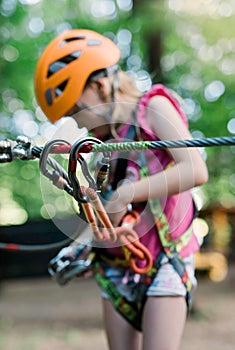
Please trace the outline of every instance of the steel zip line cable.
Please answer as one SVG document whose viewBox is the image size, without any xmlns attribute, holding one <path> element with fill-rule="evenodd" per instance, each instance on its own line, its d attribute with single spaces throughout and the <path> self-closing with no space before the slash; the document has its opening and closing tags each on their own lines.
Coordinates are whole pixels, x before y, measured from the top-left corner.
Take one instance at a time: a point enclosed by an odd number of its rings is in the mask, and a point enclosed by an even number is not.
<svg viewBox="0 0 235 350">
<path fill-rule="evenodd" d="M 109 151 L 113 152 L 114 151 L 139 151 L 159 149 L 175 148 L 194 147 L 203 147 L 224 146 L 228 146 L 235 145 L 235 137 L 226 137 L 203 138 L 192 139 L 186 140 L 176 140 L 154 141 L 141 141 L 112 143 L 100 144 L 96 144 L 92 145 L 91 152 Z"/>
</svg>

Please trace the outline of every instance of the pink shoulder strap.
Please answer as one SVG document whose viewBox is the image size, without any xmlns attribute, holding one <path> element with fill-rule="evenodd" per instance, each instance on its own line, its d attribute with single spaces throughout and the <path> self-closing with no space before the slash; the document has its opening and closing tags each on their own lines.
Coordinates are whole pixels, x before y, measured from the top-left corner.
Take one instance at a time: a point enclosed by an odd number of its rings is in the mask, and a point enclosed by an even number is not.
<svg viewBox="0 0 235 350">
<path fill-rule="evenodd" d="M 164 85 L 160 84 L 156 84 L 152 86 L 150 90 L 145 93 L 142 97 L 139 102 L 137 113 L 137 119 L 141 126 L 142 127 L 148 130 L 148 125 L 147 125 L 145 120 L 146 108 L 148 105 L 150 99 L 155 96 L 163 96 L 167 98 L 171 103 L 180 115 L 187 127 L 188 125 L 188 121 L 186 115 L 183 111 L 179 104 Z"/>
</svg>

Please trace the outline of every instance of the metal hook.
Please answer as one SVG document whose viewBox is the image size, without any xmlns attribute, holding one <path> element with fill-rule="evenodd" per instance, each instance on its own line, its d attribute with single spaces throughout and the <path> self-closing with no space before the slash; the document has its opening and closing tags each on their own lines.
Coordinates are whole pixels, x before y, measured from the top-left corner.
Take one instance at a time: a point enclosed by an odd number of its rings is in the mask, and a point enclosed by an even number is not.
<svg viewBox="0 0 235 350">
<path fill-rule="evenodd" d="M 86 137 L 76 141 L 72 146 L 70 152 L 69 162 L 68 173 L 69 178 L 74 190 L 74 197 L 78 202 L 85 203 L 87 202 L 87 197 L 82 193 L 79 181 L 76 175 L 77 161 L 80 163 L 82 172 L 90 187 L 96 191 L 100 189 L 101 175 L 104 182 L 104 171 L 97 176 L 98 180 L 97 183 L 91 174 L 88 168 L 87 164 L 85 160 L 80 153 L 82 152 L 86 153 L 90 152 L 93 144 L 100 144 L 104 142 L 96 138 L 92 137 Z M 104 152 L 104 158 L 107 164 L 110 157 L 110 152 Z M 108 165 L 107 167 L 106 175 L 108 172 Z M 98 187 L 97 185 L 98 182 Z"/>
<path fill-rule="evenodd" d="M 52 181 L 54 185 L 60 189 L 63 189 L 71 195 L 73 195 L 73 189 L 70 184 L 68 175 L 67 174 L 63 167 L 57 162 L 53 159 L 49 157 L 49 154 L 52 148 L 56 145 L 70 145 L 67 141 L 63 140 L 53 140 L 46 143 L 42 150 L 39 161 L 39 165 L 41 173 Z M 49 164 L 54 170 L 53 172 L 47 168 L 47 164 Z"/>
</svg>

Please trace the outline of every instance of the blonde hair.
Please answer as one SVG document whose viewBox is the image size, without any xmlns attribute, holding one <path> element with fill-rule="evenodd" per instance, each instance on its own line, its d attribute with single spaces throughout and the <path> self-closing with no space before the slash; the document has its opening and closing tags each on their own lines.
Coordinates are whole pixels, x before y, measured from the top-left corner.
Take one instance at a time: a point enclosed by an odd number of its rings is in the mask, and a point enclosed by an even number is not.
<svg viewBox="0 0 235 350">
<path fill-rule="evenodd" d="M 142 93 L 137 87 L 134 79 L 126 73 L 122 71 L 118 71 L 118 87 L 115 93 L 115 112 L 113 113 L 112 120 L 113 123 L 126 123 L 131 118 L 130 110 L 134 111 L 136 108 L 138 102 L 142 95 Z M 129 105 L 129 110 L 128 108 Z"/>
<path fill-rule="evenodd" d="M 142 96 L 142 92 L 137 88 L 134 78 L 133 78 L 126 73 L 122 71 L 119 71 L 118 76 L 119 81 L 119 85 L 118 89 L 116 93 L 118 99 L 118 95 L 126 96 L 126 100 L 129 102 L 135 102 Z"/>
</svg>

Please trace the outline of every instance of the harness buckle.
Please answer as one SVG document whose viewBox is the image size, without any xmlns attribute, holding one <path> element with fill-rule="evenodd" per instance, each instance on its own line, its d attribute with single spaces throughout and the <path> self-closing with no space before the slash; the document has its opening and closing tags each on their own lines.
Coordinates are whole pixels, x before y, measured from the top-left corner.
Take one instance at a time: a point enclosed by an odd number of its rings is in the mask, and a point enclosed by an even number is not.
<svg viewBox="0 0 235 350">
<path fill-rule="evenodd" d="M 167 254 L 169 261 L 173 266 L 181 278 L 182 279 L 185 273 L 185 267 L 184 263 L 180 258 L 178 252 L 175 250 L 169 254 Z"/>
<path fill-rule="evenodd" d="M 62 249 L 49 263 L 48 267 L 48 271 L 50 275 L 54 278 L 59 285 L 64 285 L 68 283 L 72 279 L 75 277 L 79 277 L 90 270 L 91 270 L 94 258 L 95 258 L 95 254 L 92 250 L 91 242 L 89 240 L 87 243 L 79 244 L 78 246 L 74 247 L 71 245 Z"/>
</svg>

